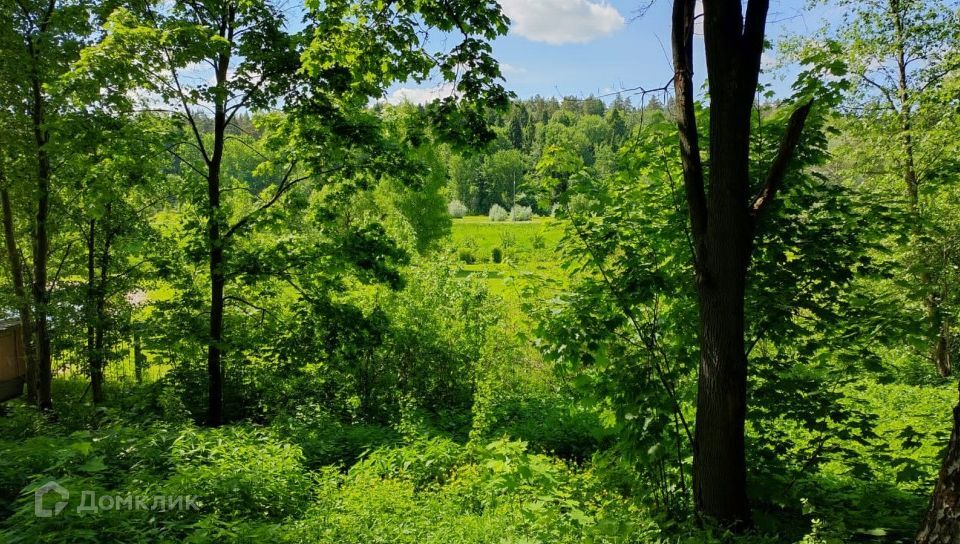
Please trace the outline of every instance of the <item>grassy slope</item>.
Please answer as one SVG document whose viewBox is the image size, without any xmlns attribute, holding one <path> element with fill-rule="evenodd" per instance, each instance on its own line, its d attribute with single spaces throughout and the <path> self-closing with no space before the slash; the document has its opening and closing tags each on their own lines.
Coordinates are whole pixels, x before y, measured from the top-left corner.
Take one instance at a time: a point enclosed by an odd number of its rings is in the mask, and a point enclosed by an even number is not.
<svg viewBox="0 0 960 544">
<path fill-rule="evenodd" d="M 508 302 L 520 301 L 524 288 L 534 288 L 538 298 L 549 298 L 555 290 L 563 288 L 567 283 L 565 275 L 559 265 L 558 243 L 563 235 L 563 223 L 551 218 L 538 218 L 525 222 L 491 222 L 486 216 L 473 216 L 454 220 L 452 232 L 452 245 L 461 255 L 461 276 L 472 275 L 485 281 L 490 289 L 504 298 Z M 498 264 L 492 262 L 492 255 L 495 248 L 500 248 L 504 260 Z M 476 259 L 472 264 L 463 261 L 466 254 Z"/>
</svg>

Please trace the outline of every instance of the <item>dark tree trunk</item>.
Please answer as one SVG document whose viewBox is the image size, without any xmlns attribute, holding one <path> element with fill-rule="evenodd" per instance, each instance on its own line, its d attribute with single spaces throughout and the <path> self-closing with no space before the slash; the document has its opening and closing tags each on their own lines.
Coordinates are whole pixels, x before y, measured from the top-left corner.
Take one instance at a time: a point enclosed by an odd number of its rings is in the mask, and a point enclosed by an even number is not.
<svg viewBox="0 0 960 544">
<path fill-rule="evenodd" d="M 211 282 L 211 301 L 208 358 L 208 403 L 207 426 L 220 426 L 223 422 L 223 389 L 222 354 L 221 347 L 223 338 L 224 292 L 224 280 L 222 272 L 223 262 L 223 254 L 221 249 L 215 249 L 210 252 Z M 220 240 L 218 231 L 211 228 L 210 241 Z"/>
<path fill-rule="evenodd" d="M 932 497 L 928 511 L 916 539 L 917 544 L 960 544 L 960 404 L 953 410 L 953 426 L 948 448 L 939 473 L 939 477 Z"/>
<path fill-rule="evenodd" d="M 744 325 L 743 312 L 742 283 L 735 280 L 729 284 L 717 282 L 707 286 L 702 281 L 699 289 L 700 327 L 700 357 L 695 434 L 694 487 L 695 501 L 699 511 L 713 518 L 729 523 L 749 523 L 750 516 L 746 486 L 746 470 L 744 437 L 747 364 L 743 346 Z"/>
<path fill-rule="evenodd" d="M 942 377 L 948 377 L 952 374 L 951 345 L 951 329 L 949 325 L 949 321 L 945 319 L 938 296 L 932 295 L 927 298 L 927 308 L 930 319 L 931 332 L 935 339 L 932 354 L 938 373 Z"/>
<path fill-rule="evenodd" d="M 4 185 L 0 189 L 0 200 L 2 200 L 3 224 L 7 257 L 11 272 L 11 276 L 21 324 L 26 351 L 26 375 L 27 397 L 31 403 L 37 403 L 37 372 L 36 353 L 33 348 L 32 320 L 30 304 L 23 277 L 23 270 L 18 248 L 16 242 L 13 216 L 8 187 Z M 0 185 L 5 183 L 4 174 L 0 164 Z"/>
<path fill-rule="evenodd" d="M 675 0 L 673 15 L 674 80 L 685 190 L 690 216 L 698 292 L 700 356 L 693 472 L 694 494 L 697 513 L 738 529 L 750 526 L 751 519 L 747 491 L 744 430 L 747 404 L 747 362 L 744 343 L 745 324 L 744 297 L 753 244 L 755 219 L 773 199 L 791 161 L 811 104 L 799 108 L 792 116 L 783 142 L 758 195 L 752 196 L 749 172 L 750 119 L 758 80 L 768 6 L 768 0 L 750 0 L 744 18 L 740 0 L 703 0 L 703 22 L 710 97 L 709 184 L 704 178 L 693 99 L 693 41 L 696 0 Z"/>
<path fill-rule="evenodd" d="M 103 388 L 104 380 L 104 370 L 106 361 L 105 344 L 105 333 L 107 325 L 106 311 L 106 301 L 107 263 L 108 253 L 105 249 L 104 259 L 101 263 L 99 284 L 96 292 L 95 313 L 95 327 L 92 366 L 92 391 L 94 404 L 102 404 L 105 399 Z"/>
<path fill-rule="evenodd" d="M 51 389 L 52 381 L 51 342 L 48 320 L 50 297 L 49 292 L 47 270 L 49 251 L 48 219 L 50 202 L 50 162 L 46 147 L 48 138 L 44 123 L 44 115 L 45 105 L 39 73 L 39 61 L 32 40 L 29 45 L 34 71 L 31 79 L 32 95 L 32 119 L 37 161 L 37 205 L 34 225 L 33 258 L 34 269 L 33 280 L 33 292 L 37 369 L 37 404 L 41 410 L 51 410 L 53 406 Z"/>
<path fill-rule="evenodd" d="M 87 331 L 87 360 L 91 383 L 91 389 L 95 404 L 102 399 L 102 375 L 97 363 L 95 340 L 97 326 L 96 297 L 97 290 L 96 265 L 96 220 L 90 219 L 87 237 L 87 283 L 85 308 Z"/>
<path fill-rule="evenodd" d="M 208 233 L 211 298 L 208 356 L 208 411 L 206 423 L 210 426 L 219 426 L 224 422 L 223 407 L 223 370 L 222 365 L 224 306 L 224 291 L 226 283 L 224 249 L 225 240 L 221 204 L 220 174 L 224 150 L 227 121 L 226 105 L 223 99 L 218 98 L 215 105 L 214 120 L 213 148 L 208 164 Z M 218 57 L 216 75 L 217 85 L 222 88 L 226 86 L 231 55 L 224 53 Z M 222 30 L 223 36 L 232 43 L 233 35 L 234 9 L 230 4 Z"/>
<path fill-rule="evenodd" d="M 220 199 L 220 162 L 222 155 L 224 130 L 222 112 L 218 109 L 215 121 L 215 138 L 213 158 L 209 167 L 208 186 L 208 203 L 210 216 L 208 220 L 208 233 L 211 298 L 207 370 L 208 374 L 208 403 L 207 426 L 220 426 L 223 422 L 223 387 L 222 356 L 225 275 Z"/>
<path fill-rule="evenodd" d="M 101 404 L 105 401 L 104 390 L 104 370 L 106 361 L 105 344 L 105 333 L 107 325 L 106 306 L 106 298 L 108 286 L 112 233 L 108 220 L 101 226 L 102 250 L 97 258 L 96 235 L 96 221 L 91 219 L 88 243 L 88 275 L 87 310 L 88 321 L 87 338 L 87 351 L 93 400 L 95 404 Z M 112 206 L 108 203 L 106 209 L 106 217 L 109 218 Z"/>
<path fill-rule="evenodd" d="M 135 379 L 138 384 L 142 383 L 145 358 L 142 351 L 141 334 L 138 327 L 135 326 L 133 334 L 133 339 Z"/>
<path fill-rule="evenodd" d="M 744 435 L 746 410 L 747 366 L 744 343 L 745 324 L 744 301 L 747 268 L 751 254 L 752 222 L 747 210 L 747 194 L 723 195 L 723 191 L 713 190 L 707 206 L 714 212 L 709 216 L 697 272 L 700 325 L 699 332 L 700 355 L 695 440 L 695 458 L 693 475 L 695 500 L 700 511 L 721 521 L 749 523 L 750 515 L 747 498 Z M 718 188 L 730 183 L 721 169 L 714 167 L 711 171 L 711 185 Z M 712 142 L 712 149 L 721 154 L 730 153 L 722 140 Z"/>
<path fill-rule="evenodd" d="M 106 361 L 105 336 L 108 324 L 106 312 L 106 298 L 108 290 L 108 283 L 111 251 L 112 231 L 108 230 L 104 237 L 104 245 L 99 266 L 100 270 L 100 279 L 97 292 L 96 307 L 96 329 L 94 341 L 95 367 L 96 371 L 97 385 L 93 390 L 94 402 L 99 404 L 105 400 L 103 391 L 104 371 Z M 111 212 L 111 206 L 108 202 L 106 209 L 108 218 Z"/>
</svg>

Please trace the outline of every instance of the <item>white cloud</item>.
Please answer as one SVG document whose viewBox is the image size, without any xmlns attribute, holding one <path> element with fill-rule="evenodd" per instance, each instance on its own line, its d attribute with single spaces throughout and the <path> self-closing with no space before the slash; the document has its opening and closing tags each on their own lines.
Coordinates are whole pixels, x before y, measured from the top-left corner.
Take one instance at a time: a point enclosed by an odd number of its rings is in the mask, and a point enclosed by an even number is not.
<svg viewBox="0 0 960 544">
<path fill-rule="evenodd" d="M 502 73 L 507 74 L 518 75 L 525 74 L 528 72 L 526 68 L 509 64 L 501 61 L 500 66 Z"/>
<path fill-rule="evenodd" d="M 530 40 L 556 45 L 568 43 L 585 43 L 597 38 L 611 34 L 622 28 L 625 23 L 624 17 L 612 6 L 605 1 L 575 0 L 500 0 L 504 12 L 511 20 L 511 30 L 517 34 Z"/>
<path fill-rule="evenodd" d="M 427 88 L 418 88 L 404 87 L 394 90 L 385 100 L 391 104 L 398 104 L 407 102 L 418 105 L 426 104 L 434 100 L 451 96 L 454 94 L 454 86 L 450 82 L 439 86 Z"/>
</svg>

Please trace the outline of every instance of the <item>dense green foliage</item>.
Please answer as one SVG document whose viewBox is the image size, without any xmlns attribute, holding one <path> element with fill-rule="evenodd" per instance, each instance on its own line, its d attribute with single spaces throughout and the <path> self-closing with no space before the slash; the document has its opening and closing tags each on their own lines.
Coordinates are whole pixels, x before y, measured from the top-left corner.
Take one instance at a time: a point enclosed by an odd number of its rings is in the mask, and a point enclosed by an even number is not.
<svg viewBox="0 0 960 544">
<path fill-rule="evenodd" d="M 838 25 L 781 43 L 783 53 L 803 66 L 788 99 L 759 88 L 750 143 L 750 175 L 756 188 L 776 156 L 796 104 L 815 101 L 776 201 L 758 223 L 746 291 L 748 382 L 746 449 L 753 526 L 739 534 L 697 516 L 691 489 L 699 355 L 697 286 L 674 103 L 668 96 L 511 99 L 489 45 L 509 25 L 494 2 L 429 0 L 306 2 L 301 30 L 289 31 L 281 4 L 213 0 L 154 3 L 0 0 L 0 189 L 5 199 L 0 317 L 25 316 L 32 391 L 0 406 L 0 540 L 15 542 L 98 542 L 773 543 L 902 542 L 915 536 L 943 457 L 957 394 L 949 362 L 960 353 L 954 330 L 960 314 L 960 164 L 956 161 L 960 127 L 957 7 L 945 2 L 907 2 L 905 25 L 894 38 L 884 6 L 840 1 L 850 12 Z M 394 84 L 433 78 L 452 84 L 455 94 L 421 106 L 380 101 Z M 53 480 L 71 492 L 61 513 L 37 515 L 35 493 Z M 876 79 L 904 49 L 915 61 L 904 81 Z M 43 348 L 47 332 L 52 365 L 52 407 L 43 401 Z M 697 104 L 700 138 L 709 144 L 709 107 Z M 427 40 L 425 28 L 451 40 Z M 38 503 L 53 509 L 55 491 Z"/>
</svg>

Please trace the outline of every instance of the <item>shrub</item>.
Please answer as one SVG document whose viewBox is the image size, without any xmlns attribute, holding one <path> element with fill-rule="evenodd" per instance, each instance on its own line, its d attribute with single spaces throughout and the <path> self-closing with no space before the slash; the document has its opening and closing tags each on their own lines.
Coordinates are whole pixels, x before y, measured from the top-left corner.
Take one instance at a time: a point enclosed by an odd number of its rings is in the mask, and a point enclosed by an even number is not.
<svg viewBox="0 0 960 544">
<path fill-rule="evenodd" d="M 509 214 L 504 208 L 497 204 L 494 204 L 490 209 L 488 214 L 490 221 L 499 222 L 505 221 L 509 218 Z"/>
<path fill-rule="evenodd" d="M 567 206 L 567 211 L 572 214 L 582 214 L 590 212 L 597 204 L 597 202 L 590 199 L 586 194 L 576 194 L 571 197 Z"/>
<path fill-rule="evenodd" d="M 493 263 L 498 264 L 502 262 L 503 258 L 503 251 L 499 248 L 493 248 L 491 257 Z"/>
<path fill-rule="evenodd" d="M 471 251 L 466 249 L 461 249 L 458 254 L 458 257 L 460 261 L 466 264 L 474 264 L 476 260 L 475 257 Z"/>
<path fill-rule="evenodd" d="M 450 215 L 455 218 L 462 218 L 467 215 L 468 211 L 467 207 L 459 200 L 452 200 L 448 205 L 448 211 Z"/>
<path fill-rule="evenodd" d="M 510 216 L 512 221 L 530 221 L 533 216 L 533 209 L 529 206 L 514 205 L 510 212 Z"/>
<path fill-rule="evenodd" d="M 438 437 L 428 438 L 420 436 L 414 438 L 404 446 L 382 448 L 375 450 L 365 459 L 351 468 L 349 474 L 353 478 L 370 478 L 377 479 L 386 478 L 406 480 L 413 482 L 416 489 L 420 489 L 432 483 L 444 484 L 451 476 L 455 467 L 464 461 L 465 451 L 461 446 L 449 439 Z"/>
<path fill-rule="evenodd" d="M 376 448 L 398 442 L 400 438 L 396 431 L 388 427 L 359 423 L 345 425 L 315 403 L 299 407 L 291 413 L 281 415 L 272 422 L 271 428 L 278 436 L 282 436 L 292 441 L 301 448 L 304 456 L 304 464 L 313 469 L 326 465 L 342 464 L 349 466 L 360 460 L 366 452 Z"/>
<path fill-rule="evenodd" d="M 531 237 L 531 247 L 534 249 L 543 249 L 546 247 L 545 236 L 541 233 L 537 233 Z"/>
<path fill-rule="evenodd" d="M 250 427 L 233 426 L 212 430 L 186 429 L 172 446 L 171 455 L 174 465 L 174 474 L 163 485 L 167 495 L 194 495 L 202 510 L 230 518 L 279 519 L 299 512 L 305 505 L 310 495 L 311 478 L 303 465 L 303 455 L 299 447 L 281 441 L 265 430 Z"/>
<path fill-rule="evenodd" d="M 508 249 L 517 245 L 517 238 L 515 234 L 511 232 L 507 229 L 503 229 L 500 234 L 500 244 L 503 249 Z"/>
</svg>

